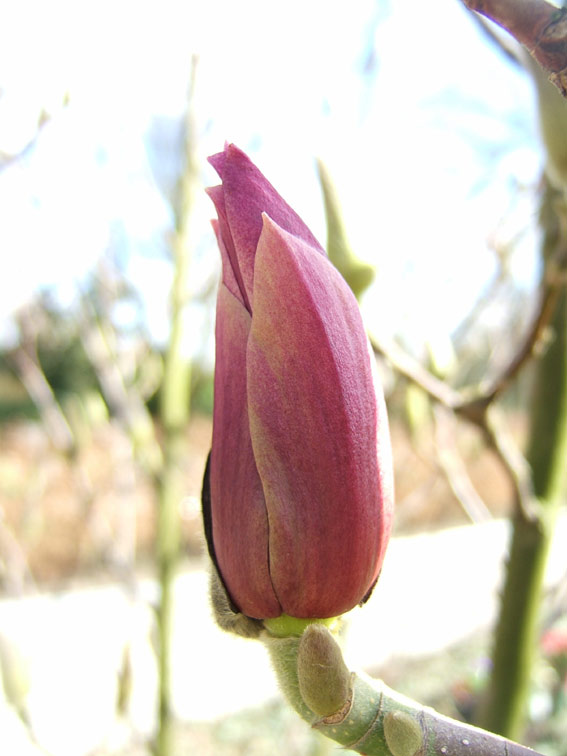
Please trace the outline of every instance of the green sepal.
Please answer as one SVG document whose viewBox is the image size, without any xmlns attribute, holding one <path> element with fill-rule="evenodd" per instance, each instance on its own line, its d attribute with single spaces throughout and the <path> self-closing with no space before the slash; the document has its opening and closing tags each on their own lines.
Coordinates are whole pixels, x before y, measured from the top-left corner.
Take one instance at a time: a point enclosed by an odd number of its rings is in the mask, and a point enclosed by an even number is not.
<svg viewBox="0 0 567 756">
<path fill-rule="evenodd" d="M 339 618 L 335 617 L 322 619 L 314 618 L 298 618 L 292 617 L 284 613 L 276 618 L 265 619 L 264 624 L 265 628 L 271 636 L 282 638 L 289 637 L 300 637 L 308 626 L 315 623 L 323 625 L 332 630 L 338 625 Z"/>
</svg>

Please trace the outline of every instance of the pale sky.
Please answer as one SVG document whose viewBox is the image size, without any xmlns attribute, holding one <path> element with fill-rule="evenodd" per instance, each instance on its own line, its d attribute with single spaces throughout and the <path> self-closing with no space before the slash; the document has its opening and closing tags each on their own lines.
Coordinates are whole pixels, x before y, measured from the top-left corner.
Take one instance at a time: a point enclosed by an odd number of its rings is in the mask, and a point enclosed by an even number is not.
<svg viewBox="0 0 567 756">
<path fill-rule="evenodd" d="M 205 158 L 231 140 L 244 149 L 324 243 L 322 202 L 314 168 L 315 156 L 325 159 L 337 184 L 353 244 L 359 256 L 377 265 L 378 275 L 362 306 L 370 326 L 387 334 L 407 332 L 418 341 L 452 328 L 471 306 L 494 269 L 494 256 L 486 240 L 513 233 L 534 219 L 530 188 L 538 179 L 541 161 L 530 81 L 488 46 L 457 0 L 438 0 L 434 3 L 361 0 L 346 10 L 343 2 L 293 0 L 283 3 L 249 0 L 86 3 L 68 2 L 19 2 L 4 13 L 0 36 L 0 152 L 17 152 L 30 140 L 41 108 L 54 116 L 26 157 L 0 172 L 0 249 L 7 266 L 0 287 L 0 334 L 9 334 L 10 314 L 41 286 L 57 286 L 62 300 L 72 298 L 76 283 L 117 238 L 130 277 L 143 294 L 151 331 L 159 341 L 167 334 L 167 292 L 171 271 L 161 255 L 172 216 L 153 176 L 144 138 L 154 117 L 176 119 L 183 112 L 191 54 L 199 53 L 196 99 L 200 154 L 204 184 L 217 182 Z M 219 265 L 208 223 L 214 208 L 203 193 L 196 207 L 197 243 L 192 278 L 196 292 Z M 514 257 L 516 279 L 528 285 L 534 274 L 533 233 Z M 60 106 L 67 93 L 70 105 Z"/>
</svg>

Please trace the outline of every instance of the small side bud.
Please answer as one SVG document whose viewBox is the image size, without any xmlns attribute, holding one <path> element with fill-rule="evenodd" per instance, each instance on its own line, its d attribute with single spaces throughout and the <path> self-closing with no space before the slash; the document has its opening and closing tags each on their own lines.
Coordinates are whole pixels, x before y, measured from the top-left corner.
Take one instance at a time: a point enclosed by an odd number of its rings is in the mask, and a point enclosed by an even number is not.
<svg viewBox="0 0 567 756">
<path fill-rule="evenodd" d="M 358 300 L 362 294 L 370 285 L 376 274 L 374 267 L 362 261 L 356 256 L 348 239 L 338 194 L 325 163 L 319 159 L 317 165 L 324 202 L 325 214 L 327 226 L 327 249 L 328 257 L 344 278 Z"/>
<path fill-rule="evenodd" d="M 383 724 L 384 730 L 384 735 L 389 749 L 393 756 L 415 756 L 420 750 L 423 744 L 423 733 L 420 725 L 416 719 L 408 713 L 404 711 L 390 711 L 385 715 Z"/>
<path fill-rule="evenodd" d="M 345 664 L 339 645 L 326 627 L 320 624 L 311 624 L 305 630 L 300 639 L 297 659 L 299 688 L 303 700 L 310 710 L 322 717 L 328 717 L 344 709 L 346 715 L 352 699 L 351 674 Z"/>
</svg>

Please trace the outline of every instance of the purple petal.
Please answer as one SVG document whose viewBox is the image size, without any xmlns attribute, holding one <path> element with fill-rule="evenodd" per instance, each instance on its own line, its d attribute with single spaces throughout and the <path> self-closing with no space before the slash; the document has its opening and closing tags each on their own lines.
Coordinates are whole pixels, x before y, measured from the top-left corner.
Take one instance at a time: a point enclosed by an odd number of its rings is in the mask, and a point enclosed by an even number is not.
<svg viewBox="0 0 567 756">
<path fill-rule="evenodd" d="M 222 267 L 222 282 L 233 295 L 236 298 L 241 302 L 244 307 L 248 310 L 248 303 L 244 300 L 241 286 L 235 276 L 235 271 L 231 261 L 230 256 L 225 244 L 219 222 L 212 219 L 211 224 L 215 233 L 221 255 Z"/>
<path fill-rule="evenodd" d="M 264 491 L 269 521 L 270 572 L 275 591 L 285 613 L 298 617 L 328 617 L 347 611 L 362 600 L 378 575 L 391 523 L 391 480 L 387 420 L 380 390 L 376 388 L 367 340 L 357 303 L 345 282 L 325 257 L 315 253 L 310 245 L 283 230 L 266 215 L 256 255 L 253 315 L 247 354 L 248 399 L 253 449 Z M 384 457 L 380 467 L 376 447 Z"/>
<path fill-rule="evenodd" d="M 219 186 L 211 187 L 205 190 L 213 202 L 217 211 L 218 220 L 215 228 L 215 232 L 220 245 L 222 239 L 222 247 L 221 247 L 223 267 L 223 279 L 228 278 L 231 282 L 230 290 L 241 300 L 248 311 L 251 312 L 251 307 L 244 283 L 230 228 L 227 220 L 223 187 Z M 233 282 L 235 282 L 239 293 L 233 287 Z"/>
<path fill-rule="evenodd" d="M 298 237 L 325 256 L 324 250 L 298 215 L 283 199 L 246 155 L 234 145 L 228 144 L 223 152 L 210 157 L 209 161 L 222 179 L 222 187 L 216 187 L 209 192 L 219 213 L 222 234 L 238 281 L 242 281 L 244 289 L 243 294 L 246 301 L 252 302 L 254 274 L 254 261 L 257 245 L 262 229 L 262 212 L 266 212 L 281 228 Z M 223 194 L 224 204 L 219 201 L 220 190 Z M 226 239 L 226 234 L 230 234 L 230 241 Z"/>
<path fill-rule="evenodd" d="M 217 305 L 215 386 L 212 451 L 211 456 L 211 508 L 215 553 L 222 576 L 232 599 L 242 612 L 251 617 L 262 618 L 279 616 L 282 610 L 275 596 L 268 569 L 268 522 L 262 487 L 252 453 L 246 397 L 246 344 L 250 327 L 250 316 L 239 300 L 232 295 L 225 285 L 221 285 Z"/>
</svg>

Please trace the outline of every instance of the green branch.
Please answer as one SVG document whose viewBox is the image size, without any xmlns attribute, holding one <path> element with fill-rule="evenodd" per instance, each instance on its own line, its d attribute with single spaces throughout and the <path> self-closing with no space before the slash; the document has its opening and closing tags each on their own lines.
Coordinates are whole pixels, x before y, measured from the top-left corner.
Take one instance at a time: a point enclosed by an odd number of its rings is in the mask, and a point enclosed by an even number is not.
<svg viewBox="0 0 567 756">
<path fill-rule="evenodd" d="M 345 665 L 338 643 L 326 627 L 319 624 L 309 624 L 300 637 L 276 637 L 266 632 L 263 636 L 283 692 L 299 715 L 316 730 L 347 748 L 368 756 L 533 756 L 536 752 L 526 747 L 483 730 L 446 717 L 405 697 L 389 688 L 383 683 L 350 672 Z"/>
<path fill-rule="evenodd" d="M 161 593 L 157 613 L 159 651 L 158 656 L 159 695 L 159 722 L 155 752 L 157 756 L 168 756 L 172 751 L 172 722 L 170 702 L 171 655 L 170 642 L 173 606 L 173 581 L 179 555 L 180 533 L 179 504 L 183 495 L 183 481 L 181 472 L 186 452 L 185 435 L 189 418 L 191 373 L 189 360 L 183 351 L 185 336 L 185 312 L 188 299 L 188 282 L 190 259 L 190 215 L 198 183 L 198 168 L 195 153 L 195 130 L 193 122 L 192 95 L 194 90 L 195 60 L 193 60 L 185 133 L 185 165 L 178 189 L 178 205 L 176 209 L 176 227 L 173 242 L 174 273 L 170 302 L 171 312 L 170 317 L 171 331 L 164 363 L 164 374 L 160 397 L 160 416 L 163 432 L 163 465 L 158 476 L 157 560 Z"/>
</svg>

